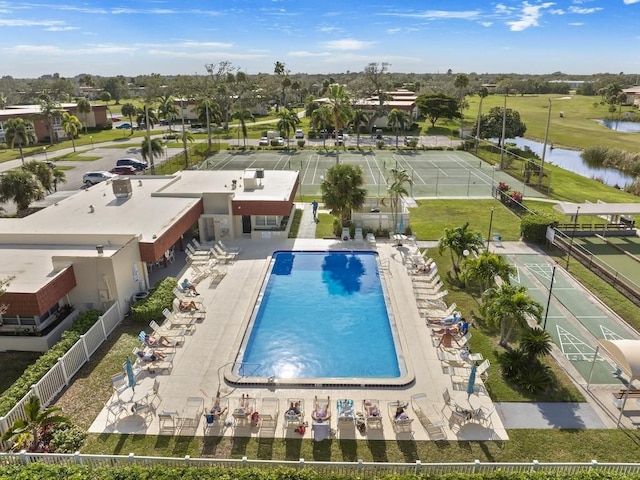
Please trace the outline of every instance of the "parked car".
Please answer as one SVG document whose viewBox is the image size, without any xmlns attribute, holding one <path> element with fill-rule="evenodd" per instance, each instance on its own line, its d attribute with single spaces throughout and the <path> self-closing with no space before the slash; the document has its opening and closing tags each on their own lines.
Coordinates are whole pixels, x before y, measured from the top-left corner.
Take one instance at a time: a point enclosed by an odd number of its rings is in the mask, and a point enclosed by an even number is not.
<svg viewBox="0 0 640 480">
<path fill-rule="evenodd" d="M 111 117 L 110 120 L 112 122 L 117 122 L 121 121 L 121 118 L 115 117 Z"/>
<path fill-rule="evenodd" d="M 270 145 L 270 141 L 269 141 L 268 137 L 261 137 L 259 141 L 259 146 L 268 146 Z"/>
<path fill-rule="evenodd" d="M 124 165 L 120 165 L 122 166 L 117 166 L 110 170 L 110 174 L 111 173 L 118 175 L 135 175 L 137 174 L 137 170 L 132 166 Z"/>
<path fill-rule="evenodd" d="M 87 186 L 91 186 L 104 181 L 109 180 L 117 176 L 117 175 L 107 171 L 93 171 L 91 172 L 86 172 L 83 176 L 83 183 Z"/>
<path fill-rule="evenodd" d="M 56 168 L 56 164 L 54 162 L 50 161 L 45 161 L 44 163 L 52 169 L 54 169 Z"/>
<path fill-rule="evenodd" d="M 126 122 L 124 122 L 115 127 L 115 128 L 120 129 L 131 129 L 131 124 Z"/>
<path fill-rule="evenodd" d="M 295 139 L 304 139 L 304 131 L 299 129 L 295 131 Z"/>
<path fill-rule="evenodd" d="M 129 166 L 133 167 L 136 171 L 144 171 L 148 166 L 146 162 L 144 161 L 132 158 L 123 158 L 116 161 L 116 166 Z"/>
<path fill-rule="evenodd" d="M 274 139 L 277 143 L 277 146 L 284 146 L 285 144 L 285 139 L 282 137 L 278 137 Z"/>
</svg>

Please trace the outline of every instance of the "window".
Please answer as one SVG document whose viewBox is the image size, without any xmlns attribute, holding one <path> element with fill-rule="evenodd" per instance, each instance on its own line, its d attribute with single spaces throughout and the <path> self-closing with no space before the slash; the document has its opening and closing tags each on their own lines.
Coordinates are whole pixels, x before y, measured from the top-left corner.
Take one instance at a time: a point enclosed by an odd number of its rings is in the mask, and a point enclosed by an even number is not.
<svg viewBox="0 0 640 480">
<path fill-rule="evenodd" d="M 275 227 L 279 225 L 278 216 L 255 216 L 255 227 L 261 227 L 268 228 Z"/>
</svg>

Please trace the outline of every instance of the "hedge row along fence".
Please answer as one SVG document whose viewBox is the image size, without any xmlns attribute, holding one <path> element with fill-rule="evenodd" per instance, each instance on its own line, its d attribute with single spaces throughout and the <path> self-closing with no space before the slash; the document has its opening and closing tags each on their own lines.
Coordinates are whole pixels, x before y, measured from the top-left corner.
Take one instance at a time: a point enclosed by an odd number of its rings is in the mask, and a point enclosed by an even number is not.
<svg viewBox="0 0 640 480">
<path fill-rule="evenodd" d="M 103 312 L 96 310 L 90 310 L 82 312 L 74 322 L 69 330 L 63 332 L 61 340 L 54 345 L 31 365 L 25 369 L 23 373 L 0 397 L 0 416 L 4 416 L 30 391 L 31 387 L 39 381 L 78 340 L 84 334 L 95 324 Z"/>
</svg>

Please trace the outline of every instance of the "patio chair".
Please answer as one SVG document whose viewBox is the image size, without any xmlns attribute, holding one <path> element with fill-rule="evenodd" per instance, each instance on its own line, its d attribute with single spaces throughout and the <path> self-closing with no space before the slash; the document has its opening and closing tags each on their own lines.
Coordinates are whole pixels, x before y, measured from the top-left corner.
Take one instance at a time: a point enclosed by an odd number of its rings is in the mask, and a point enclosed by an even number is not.
<svg viewBox="0 0 640 480">
<path fill-rule="evenodd" d="M 184 317 L 191 318 L 189 317 L 204 318 L 206 315 L 206 307 L 201 303 L 194 303 L 196 307 L 196 310 L 180 310 L 180 300 L 176 298 L 172 301 L 173 312 L 174 316 L 180 317 Z"/>
<path fill-rule="evenodd" d="M 196 429 L 204 408 L 204 401 L 202 397 L 188 397 L 185 405 L 179 418 L 180 424 L 180 428 L 187 428 Z"/>
<path fill-rule="evenodd" d="M 194 324 L 197 318 L 196 316 L 188 316 L 177 314 L 165 308 L 162 312 L 165 318 L 165 322 L 169 322 L 169 325 L 171 325 L 171 328 L 179 327 L 190 328 L 195 328 Z"/>
<path fill-rule="evenodd" d="M 347 241 L 351 240 L 349 228 L 347 227 L 343 227 L 342 232 L 341 238 L 343 241 Z"/>
<path fill-rule="evenodd" d="M 363 402 L 363 408 L 367 429 L 376 430 L 383 430 L 383 419 L 379 401 L 374 399 L 364 399 Z"/>
<path fill-rule="evenodd" d="M 256 412 L 256 402 L 255 398 L 250 398 L 247 394 L 247 397 L 243 397 L 239 400 L 238 405 L 233 411 L 232 414 L 234 421 L 234 428 L 239 427 L 246 427 L 251 425 L 253 412 Z"/>
<path fill-rule="evenodd" d="M 221 431 L 225 428 L 229 410 L 228 411 L 229 403 L 228 398 L 214 398 L 212 401 L 212 409 L 217 400 L 220 409 L 218 413 L 212 413 L 210 409 L 204 412 L 205 421 L 203 425 L 203 431 L 205 436 L 215 430 Z"/>
<path fill-rule="evenodd" d="M 228 252 L 224 250 L 217 244 L 213 247 L 213 257 L 219 260 L 223 260 L 226 263 L 228 263 L 235 260 L 239 253 L 237 252 Z"/>
<path fill-rule="evenodd" d="M 468 378 L 471 372 L 471 367 L 454 367 L 450 366 L 448 367 L 444 367 L 445 373 L 446 373 L 452 376 L 457 376 L 461 377 Z M 490 366 L 490 361 L 486 358 L 481 364 L 477 366 L 476 371 L 476 376 L 486 380 L 488 370 Z"/>
<path fill-rule="evenodd" d="M 473 417 L 472 415 L 472 420 L 485 425 L 491 425 L 492 423 L 491 417 L 496 412 L 496 408 L 494 404 L 491 408 L 483 407 L 483 406 L 475 410 Z"/>
<path fill-rule="evenodd" d="M 393 426 L 395 433 L 412 433 L 412 426 L 413 418 L 409 417 L 407 410 L 409 403 L 402 401 L 393 401 L 388 403 L 388 409 L 389 417 Z M 398 414 L 400 408 L 404 409 L 402 414 Z"/>
<path fill-rule="evenodd" d="M 287 398 L 287 404 L 284 416 L 283 428 L 286 429 L 291 427 L 296 428 L 303 424 L 305 416 L 304 400 L 300 398 Z"/>
<path fill-rule="evenodd" d="M 435 294 L 441 290 L 444 285 L 442 281 L 439 278 L 435 283 L 419 282 L 413 282 L 413 288 L 415 292 L 428 296 Z"/>
<path fill-rule="evenodd" d="M 431 439 L 437 441 L 442 440 L 446 440 L 446 434 L 443 427 L 445 426 L 446 422 L 441 414 L 436 415 L 434 406 L 429 404 L 427 396 L 425 393 L 419 393 L 411 396 L 411 404 L 416 416 Z"/>
<path fill-rule="evenodd" d="M 209 285 L 210 287 L 215 286 L 220 283 L 227 273 L 227 268 L 223 266 L 215 266 L 210 270 L 209 277 L 210 280 Z"/>
<path fill-rule="evenodd" d="M 159 389 L 160 385 L 158 379 L 154 379 L 153 385 L 152 386 L 144 397 L 135 403 L 131 409 L 132 413 L 137 414 L 143 413 L 145 417 L 149 414 L 154 414 L 157 408 L 155 404 L 156 401 L 161 402 L 162 400 L 159 394 Z"/>
<path fill-rule="evenodd" d="M 457 310 L 457 305 L 454 301 L 447 309 L 443 310 L 433 310 L 424 315 L 425 320 L 428 325 L 443 325 L 443 320 L 453 315 Z"/>
<path fill-rule="evenodd" d="M 142 360 L 138 354 L 140 349 L 136 347 L 133 351 L 134 356 L 136 360 L 134 367 L 139 369 L 150 373 L 154 373 L 157 371 L 170 371 L 173 367 L 173 358 L 174 354 L 170 353 L 168 354 L 164 354 L 164 358 L 153 361 L 148 361 Z"/>
<path fill-rule="evenodd" d="M 111 379 L 116 396 L 120 399 L 120 395 L 127 390 L 129 386 L 126 375 L 123 373 L 117 373 L 119 374 L 111 375 Z"/>
<path fill-rule="evenodd" d="M 215 243 L 221 248 L 225 251 L 225 252 L 238 254 L 241 250 L 241 247 L 230 247 L 221 241 L 223 240 L 219 240 Z"/>
<path fill-rule="evenodd" d="M 376 245 L 376 239 L 374 234 L 372 233 L 368 233 L 366 236 L 366 241 L 374 246 Z"/>
<path fill-rule="evenodd" d="M 456 402 L 451 398 L 449 390 L 445 387 L 443 391 L 442 395 L 445 405 L 443 408 L 449 407 L 450 410 L 455 411 L 459 409 L 459 408 Z"/>
<path fill-rule="evenodd" d="M 354 239 L 356 243 L 363 244 L 364 242 L 364 240 L 362 228 L 355 228 Z"/>
<path fill-rule="evenodd" d="M 272 397 L 263 397 L 260 411 L 261 425 L 261 434 L 275 434 L 277 426 L 279 411 L 279 402 L 278 398 Z"/>
<path fill-rule="evenodd" d="M 168 336 L 162 334 L 161 336 L 167 337 L 166 340 L 169 341 L 169 345 L 164 345 L 159 342 L 155 343 L 149 343 L 148 338 L 152 336 L 145 332 L 147 331 L 141 330 L 138 337 L 144 347 L 146 347 L 166 353 L 173 353 L 176 345 L 175 340 L 170 340 Z"/>
<path fill-rule="evenodd" d="M 159 434 L 165 434 L 174 435 L 177 426 L 178 420 L 178 411 L 163 411 L 158 414 L 159 428 Z"/>
<path fill-rule="evenodd" d="M 161 326 L 153 319 L 149 324 L 150 328 L 153 330 L 154 334 L 165 336 L 171 340 L 175 346 L 179 346 L 184 345 L 185 339 L 185 335 L 186 329 L 182 328 L 171 328 L 171 324 Z"/>
<path fill-rule="evenodd" d="M 338 411 L 337 427 L 342 430 L 343 429 L 353 429 L 355 425 L 355 421 L 354 404 L 353 400 L 349 399 L 342 399 L 337 401 L 337 413 Z"/>
<path fill-rule="evenodd" d="M 503 247 L 502 242 L 502 238 L 500 234 L 501 233 L 494 233 L 492 237 L 492 242 L 497 246 Z"/>
</svg>

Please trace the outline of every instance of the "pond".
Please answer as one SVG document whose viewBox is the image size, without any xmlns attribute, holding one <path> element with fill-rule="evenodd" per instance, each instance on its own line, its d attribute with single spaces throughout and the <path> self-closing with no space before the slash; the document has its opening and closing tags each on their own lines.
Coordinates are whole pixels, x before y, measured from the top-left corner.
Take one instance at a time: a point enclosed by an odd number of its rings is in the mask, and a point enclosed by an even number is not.
<svg viewBox="0 0 640 480">
<path fill-rule="evenodd" d="M 633 182 L 634 177 L 625 174 L 615 169 L 607 168 L 598 169 L 587 166 L 582 160 L 580 151 L 557 148 L 550 148 L 548 144 L 545 156 L 545 161 L 552 164 L 567 170 L 589 178 L 597 179 L 610 186 L 615 186 L 622 187 Z M 512 139 L 507 139 L 507 143 L 514 143 L 520 148 L 528 147 L 542 158 L 543 143 L 519 137 Z"/>
<path fill-rule="evenodd" d="M 609 129 L 625 133 L 640 133 L 640 122 L 627 121 L 605 120 L 594 120 L 599 124 Z"/>
</svg>

